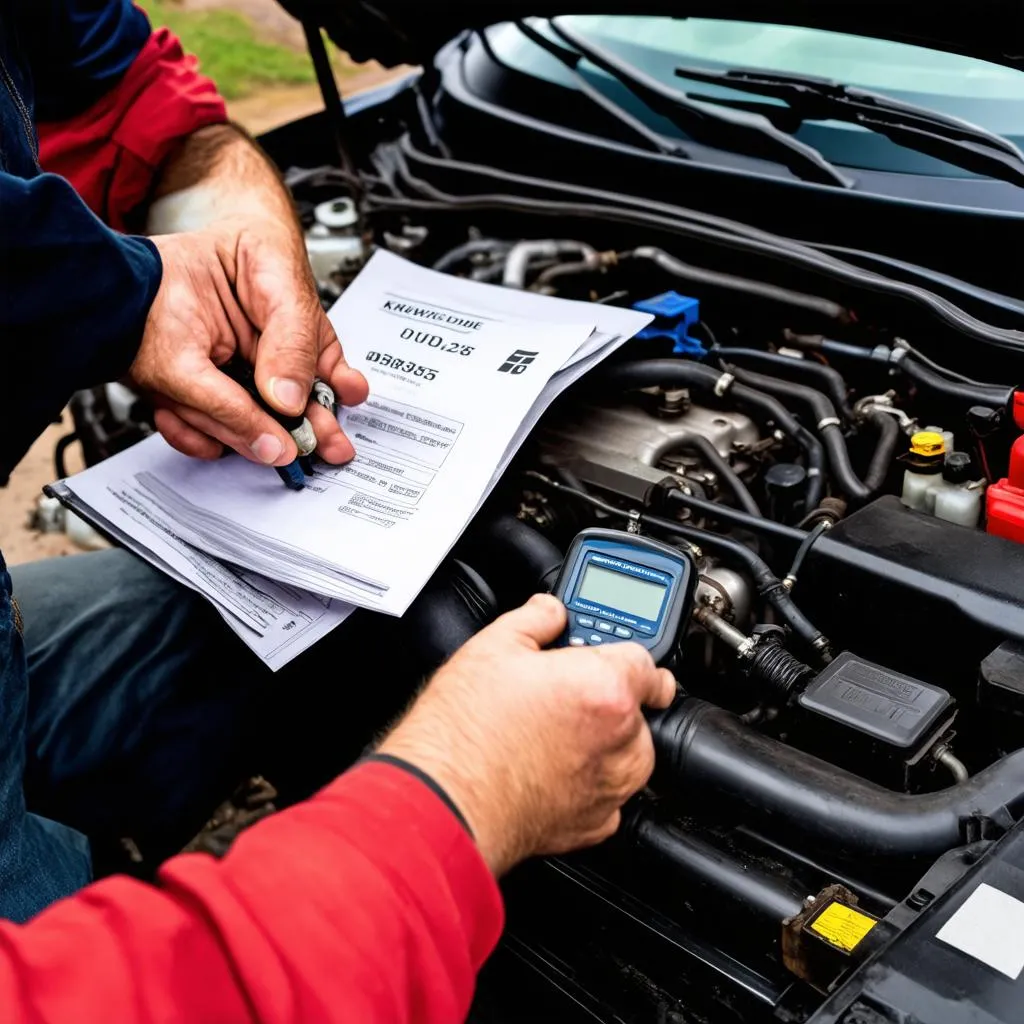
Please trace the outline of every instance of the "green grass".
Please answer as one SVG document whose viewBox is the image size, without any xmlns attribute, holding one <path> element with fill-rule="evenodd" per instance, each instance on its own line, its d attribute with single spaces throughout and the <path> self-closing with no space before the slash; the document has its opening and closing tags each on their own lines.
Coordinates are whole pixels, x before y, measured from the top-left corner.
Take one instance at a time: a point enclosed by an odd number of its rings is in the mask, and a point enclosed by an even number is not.
<svg viewBox="0 0 1024 1024">
<path fill-rule="evenodd" d="M 227 100 L 238 99 L 268 86 L 308 83 L 316 80 L 309 55 L 278 44 L 259 41 L 249 20 L 239 12 L 222 9 L 187 11 L 166 0 L 138 0 L 140 6 L 146 10 L 154 27 L 166 26 L 180 37 L 185 48 L 198 57 L 202 72 L 214 80 L 222 94 Z"/>
</svg>

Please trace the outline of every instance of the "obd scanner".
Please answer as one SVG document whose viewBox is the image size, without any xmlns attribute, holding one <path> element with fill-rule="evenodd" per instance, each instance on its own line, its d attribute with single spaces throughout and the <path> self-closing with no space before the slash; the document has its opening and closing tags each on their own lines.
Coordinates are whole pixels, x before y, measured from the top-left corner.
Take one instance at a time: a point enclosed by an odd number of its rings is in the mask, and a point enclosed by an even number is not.
<svg viewBox="0 0 1024 1024">
<path fill-rule="evenodd" d="M 652 539 L 615 530 L 595 528 L 582 531 L 573 540 L 552 593 L 565 603 L 568 613 L 568 628 L 553 646 L 585 647 L 620 642 L 636 642 L 647 648 L 657 663 L 662 663 L 672 654 L 681 623 L 690 610 L 697 573 L 691 556 Z"/>
</svg>

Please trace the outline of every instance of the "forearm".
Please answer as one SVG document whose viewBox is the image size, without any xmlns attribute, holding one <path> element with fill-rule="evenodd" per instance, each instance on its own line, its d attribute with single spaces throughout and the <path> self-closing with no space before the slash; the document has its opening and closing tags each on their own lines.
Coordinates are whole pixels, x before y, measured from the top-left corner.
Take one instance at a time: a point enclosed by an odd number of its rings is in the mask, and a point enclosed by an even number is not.
<svg viewBox="0 0 1024 1024">
<path fill-rule="evenodd" d="M 52 908 L 23 928 L 0 925 L 0 1007 L 4 1021 L 80 1019 L 91 1007 L 106 1019 L 140 1023 L 160 1020 L 297 1022 L 311 1020 L 433 1024 L 463 1019 L 469 1007 L 475 974 L 497 940 L 501 925 L 501 898 L 469 835 L 444 803 L 418 780 L 388 765 L 358 767 L 312 800 L 261 823 L 241 837 L 222 863 L 197 854 L 173 859 L 161 870 L 161 889 L 122 879 L 109 879 Z"/>
<path fill-rule="evenodd" d="M 187 230 L 198 230 L 224 223 L 268 222 L 277 224 L 301 241 L 298 223 L 290 196 L 274 166 L 251 138 L 235 125 L 225 124 L 203 128 L 182 141 L 163 167 L 157 179 L 147 222 L 147 234 L 162 234 Z"/>
</svg>

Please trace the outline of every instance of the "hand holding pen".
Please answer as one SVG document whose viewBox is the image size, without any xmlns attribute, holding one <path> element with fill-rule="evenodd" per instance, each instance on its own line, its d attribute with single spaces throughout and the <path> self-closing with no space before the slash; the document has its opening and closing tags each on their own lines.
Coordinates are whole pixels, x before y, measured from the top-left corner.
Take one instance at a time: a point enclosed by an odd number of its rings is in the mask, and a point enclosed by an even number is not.
<svg viewBox="0 0 1024 1024">
<path fill-rule="evenodd" d="M 305 415 L 291 416 L 278 412 L 261 395 L 256 385 L 254 368 L 241 356 L 236 353 L 228 362 L 220 367 L 221 371 L 246 390 L 256 403 L 287 431 L 295 442 L 298 453 L 296 459 L 287 465 L 273 467 L 288 488 L 301 491 L 305 485 L 305 478 L 313 472 L 312 458 L 317 445 L 317 437 L 309 420 Z M 315 378 L 311 391 L 310 398 L 336 416 L 337 406 L 335 393 L 327 383 Z"/>
</svg>

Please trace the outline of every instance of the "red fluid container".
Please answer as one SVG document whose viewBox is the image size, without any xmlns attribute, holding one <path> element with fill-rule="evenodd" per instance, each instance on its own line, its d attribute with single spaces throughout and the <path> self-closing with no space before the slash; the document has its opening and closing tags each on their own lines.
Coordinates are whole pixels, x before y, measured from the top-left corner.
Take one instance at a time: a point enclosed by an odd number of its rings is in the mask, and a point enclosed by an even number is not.
<svg viewBox="0 0 1024 1024">
<path fill-rule="evenodd" d="M 988 488 L 986 500 L 987 514 L 987 531 L 991 534 L 1004 537 L 1020 543 L 1024 543 L 1024 434 L 1015 441 L 1011 453 L 1008 477 L 994 483 Z"/>
</svg>

